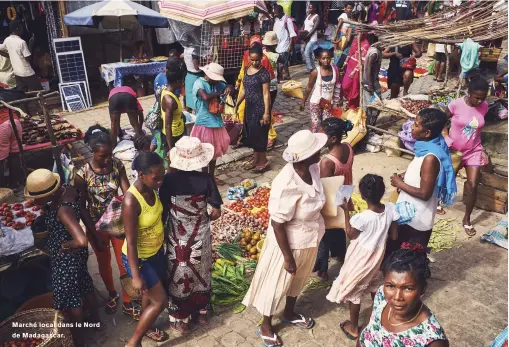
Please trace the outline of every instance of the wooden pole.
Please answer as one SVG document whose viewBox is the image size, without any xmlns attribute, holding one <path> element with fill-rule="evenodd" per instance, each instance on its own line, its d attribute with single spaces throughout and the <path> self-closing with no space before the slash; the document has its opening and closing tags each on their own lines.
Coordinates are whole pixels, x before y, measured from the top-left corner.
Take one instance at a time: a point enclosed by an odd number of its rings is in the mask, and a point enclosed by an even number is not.
<svg viewBox="0 0 509 347">
<path fill-rule="evenodd" d="M 447 44 L 443 45 L 445 46 L 446 64 L 446 72 L 444 81 L 444 85 L 442 86 L 446 87 L 448 82 L 449 77 L 450 63 L 450 56 L 448 50 L 448 46 Z"/>
<path fill-rule="evenodd" d="M 362 61 L 361 42 L 361 37 L 362 33 L 358 31 L 357 36 L 358 49 L 359 59 L 358 63 L 359 69 L 359 97 L 359 105 L 362 109 L 364 105 L 363 98 L 363 86 L 362 79 L 363 65 Z"/>
<path fill-rule="evenodd" d="M 11 125 L 12 126 L 19 150 L 20 158 L 21 169 L 23 174 L 23 180 L 26 179 L 27 175 L 27 171 L 24 159 L 24 155 L 22 141 L 18 132 L 17 126 L 15 123 L 13 111 L 13 107 L 12 107 L 8 105 L 3 105 L 8 108 L 9 112 L 9 117 Z M 11 178 L 11 183 L 12 181 L 12 172 L 8 172 Z M 1 104 L 4 104 L 3 100 Z"/>
<path fill-rule="evenodd" d="M 51 117 L 48 112 L 45 103 L 44 97 L 39 93 L 38 95 L 39 103 L 44 115 L 48 132 L 49 138 L 52 145 L 51 149 L 52 149 L 53 156 L 57 167 L 57 171 L 60 177 L 62 183 L 65 181 L 65 177 L 62 165 L 60 158 L 60 152 L 59 152 L 56 139 L 54 135 L 51 121 Z"/>
<path fill-rule="evenodd" d="M 66 8 L 65 1 L 63 0 L 59 0 L 58 3 L 59 12 L 61 21 L 62 38 L 63 36 L 64 38 L 68 37 L 68 29 L 66 25 L 64 24 L 63 19 L 66 13 Z"/>
</svg>

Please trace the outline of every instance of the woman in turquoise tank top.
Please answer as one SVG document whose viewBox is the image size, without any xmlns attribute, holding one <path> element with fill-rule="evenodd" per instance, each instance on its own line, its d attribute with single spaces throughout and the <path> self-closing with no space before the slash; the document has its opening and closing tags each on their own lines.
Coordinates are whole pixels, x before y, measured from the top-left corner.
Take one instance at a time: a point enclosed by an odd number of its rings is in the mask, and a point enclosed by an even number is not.
<svg viewBox="0 0 509 347">
<path fill-rule="evenodd" d="M 140 347 L 143 336 L 147 336 L 157 342 L 167 341 L 169 337 L 166 332 L 149 328 L 155 321 L 159 315 L 167 306 L 167 296 L 161 280 L 165 270 L 163 245 L 164 237 L 162 218 L 162 205 L 157 195 L 156 191 L 162 184 L 164 173 L 164 168 L 162 160 L 155 152 L 141 152 L 135 160 L 133 165 L 138 174 L 138 178 L 125 194 L 122 207 L 122 216 L 126 238 L 122 250 L 122 261 L 127 273 L 132 279 L 132 287 L 142 295 L 142 307 L 139 321 L 133 335 L 126 345 L 130 347 Z"/>
</svg>

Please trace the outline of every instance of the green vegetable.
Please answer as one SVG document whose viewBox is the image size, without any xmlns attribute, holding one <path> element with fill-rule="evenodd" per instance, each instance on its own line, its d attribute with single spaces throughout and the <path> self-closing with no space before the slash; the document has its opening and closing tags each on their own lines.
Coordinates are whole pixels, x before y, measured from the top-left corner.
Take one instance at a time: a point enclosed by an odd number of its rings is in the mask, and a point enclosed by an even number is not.
<svg viewBox="0 0 509 347">
<path fill-rule="evenodd" d="M 242 304 L 240 304 L 233 308 L 232 312 L 237 314 L 243 312 L 245 310 L 246 306 Z"/>
<path fill-rule="evenodd" d="M 232 244 L 228 243 L 224 243 L 219 245 L 216 248 L 217 252 L 221 255 L 221 257 L 233 262 L 236 262 L 236 256 L 240 257 L 242 254 L 242 250 L 240 246 L 237 242 Z"/>
</svg>

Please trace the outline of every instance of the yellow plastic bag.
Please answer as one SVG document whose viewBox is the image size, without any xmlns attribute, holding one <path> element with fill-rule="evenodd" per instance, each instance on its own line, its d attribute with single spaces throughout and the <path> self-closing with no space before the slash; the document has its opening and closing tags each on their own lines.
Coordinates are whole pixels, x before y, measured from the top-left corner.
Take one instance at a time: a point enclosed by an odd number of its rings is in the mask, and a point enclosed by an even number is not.
<svg viewBox="0 0 509 347">
<path fill-rule="evenodd" d="M 288 96 L 293 97 L 300 99 L 303 99 L 302 83 L 298 81 L 291 80 L 286 82 L 282 85 L 282 90 L 284 94 Z"/>
<path fill-rule="evenodd" d="M 225 103 L 224 110 L 223 114 L 226 116 L 235 117 L 235 119 L 237 118 L 235 114 L 235 110 L 233 98 L 232 99 L 231 95 L 228 95 L 226 98 Z"/>
<path fill-rule="evenodd" d="M 363 139 L 367 132 L 366 123 L 366 115 L 362 107 L 360 107 L 356 110 L 349 110 L 342 114 L 342 118 L 346 119 L 351 121 L 353 125 L 353 129 L 348 132 L 347 138 L 342 141 L 343 142 L 349 143 L 353 148 L 357 143 Z"/>
</svg>

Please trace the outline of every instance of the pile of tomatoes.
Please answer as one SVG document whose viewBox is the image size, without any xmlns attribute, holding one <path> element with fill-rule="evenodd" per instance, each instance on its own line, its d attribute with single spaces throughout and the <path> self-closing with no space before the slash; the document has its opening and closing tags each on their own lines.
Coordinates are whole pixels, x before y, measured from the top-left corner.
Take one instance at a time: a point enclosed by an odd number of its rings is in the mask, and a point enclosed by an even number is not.
<svg viewBox="0 0 509 347">
<path fill-rule="evenodd" d="M 33 200 L 27 200 L 24 204 L 20 203 L 16 203 L 11 206 L 6 203 L 0 204 L 0 219 L 5 226 L 12 228 L 16 230 L 21 230 L 27 226 L 31 226 L 33 222 L 38 216 L 34 212 L 41 210 L 38 206 L 35 206 Z M 24 218 L 26 221 L 15 221 L 19 218 Z M 43 210 L 39 212 L 43 215 Z"/>
<path fill-rule="evenodd" d="M 30 339 L 16 340 L 7 341 L 3 342 L 2 347 L 35 347 L 43 343 L 44 341 L 43 339 L 31 338 Z"/>
<path fill-rule="evenodd" d="M 249 209 L 256 207 L 258 208 L 267 207 L 270 193 L 270 188 L 266 187 L 261 187 L 256 190 L 256 191 L 254 195 L 246 199 L 245 202 L 247 204 L 252 208 Z"/>
</svg>

